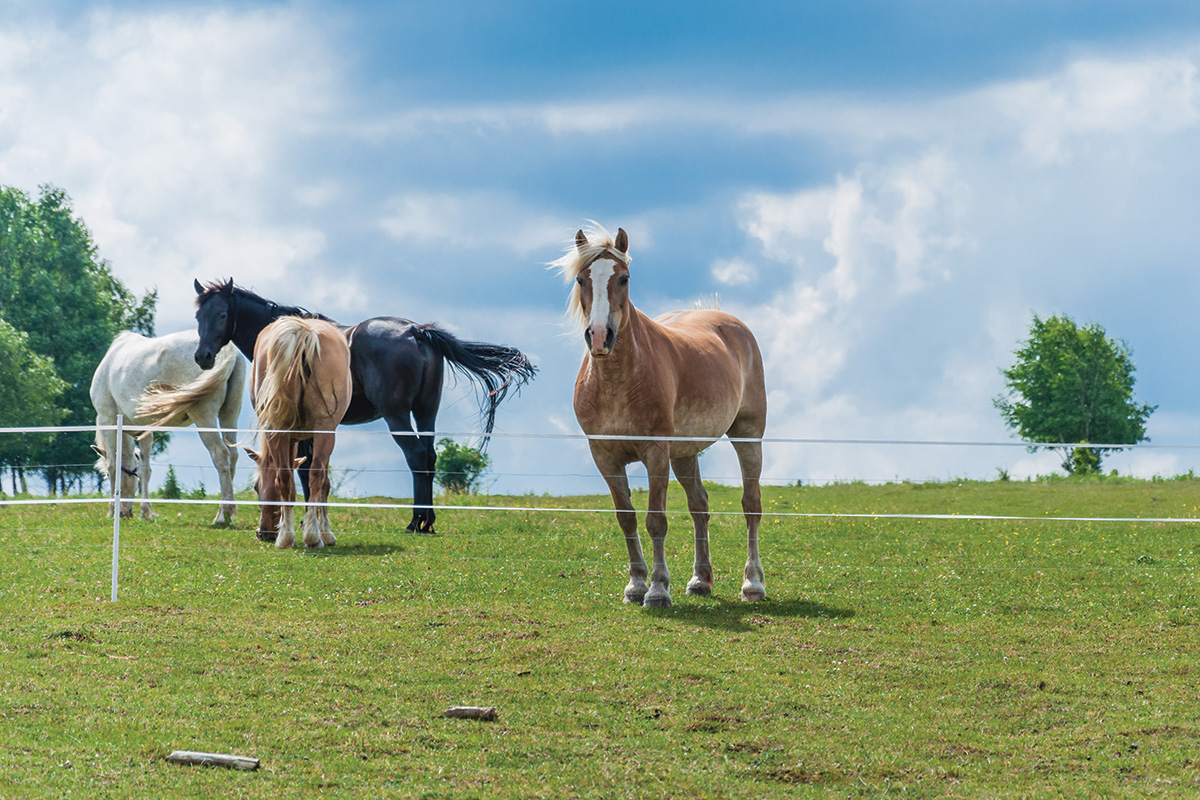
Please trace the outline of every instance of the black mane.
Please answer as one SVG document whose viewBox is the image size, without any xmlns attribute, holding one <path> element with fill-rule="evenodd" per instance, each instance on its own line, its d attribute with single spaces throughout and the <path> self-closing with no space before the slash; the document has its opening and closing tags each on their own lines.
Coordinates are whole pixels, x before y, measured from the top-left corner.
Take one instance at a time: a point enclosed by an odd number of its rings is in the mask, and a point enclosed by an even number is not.
<svg viewBox="0 0 1200 800">
<path fill-rule="evenodd" d="M 196 297 L 196 308 L 200 307 L 213 296 L 220 294 L 236 296 L 238 300 L 245 300 L 269 309 L 272 317 L 276 318 L 280 316 L 294 316 L 312 319 L 318 319 L 330 322 L 337 322 L 323 314 L 298 306 L 280 304 L 262 297 L 253 291 L 234 284 L 232 277 L 225 282 L 215 281 L 203 284 L 203 292 Z"/>
</svg>

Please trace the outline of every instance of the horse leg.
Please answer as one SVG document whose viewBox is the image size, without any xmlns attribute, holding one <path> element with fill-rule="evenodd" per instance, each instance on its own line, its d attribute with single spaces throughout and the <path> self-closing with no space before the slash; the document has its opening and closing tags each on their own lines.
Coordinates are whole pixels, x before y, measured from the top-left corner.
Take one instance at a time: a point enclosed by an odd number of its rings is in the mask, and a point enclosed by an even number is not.
<svg viewBox="0 0 1200 800">
<path fill-rule="evenodd" d="M 648 508 L 646 518 L 646 529 L 652 540 L 653 552 L 653 564 L 650 577 L 650 587 L 643 601 L 643 606 L 669 607 L 672 603 L 669 591 L 670 577 L 665 558 L 665 541 L 668 525 L 665 510 L 667 490 L 670 476 L 669 467 L 668 444 L 656 444 L 647 448 L 643 455 L 643 462 L 647 469 L 649 484 Z"/>
<path fill-rule="evenodd" d="M 330 494 L 329 463 L 335 440 L 333 433 L 319 433 L 314 435 L 313 444 L 313 459 L 309 477 L 312 493 L 303 522 L 305 544 L 312 548 L 319 548 L 337 543 L 331 529 L 326 503 Z"/>
<path fill-rule="evenodd" d="M 647 583 L 648 568 L 644 558 L 638 531 L 637 518 L 632 504 L 625 464 L 607 458 L 593 449 L 593 457 L 600 472 L 609 487 L 617 517 L 618 524 L 624 535 L 627 546 L 629 563 L 629 582 L 624 591 L 624 602 L 641 604 L 649 588 Z"/>
<path fill-rule="evenodd" d="M 713 586 L 713 574 L 709 551 L 708 525 L 709 521 L 708 504 L 708 497 L 700 476 L 698 455 L 672 459 L 671 465 L 677 479 L 684 489 L 695 532 L 695 554 L 692 577 L 687 584 L 686 594 L 706 596 L 711 595 Z"/>
<path fill-rule="evenodd" d="M 296 469 L 297 474 L 299 477 L 304 497 L 307 502 L 311 496 L 311 471 L 313 464 L 313 448 L 314 444 L 312 439 L 306 439 L 299 442 L 296 449 L 296 459 L 304 459 Z"/>
<path fill-rule="evenodd" d="M 766 595 L 763 572 L 759 557 L 758 532 L 762 509 L 759 478 L 761 474 L 762 458 L 761 442 L 733 442 L 742 473 L 743 483 L 742 505 L 747 527 L 747 556 L 741 593 L 742 600 L 757 601 L 765 599 Z M 729 434 L 733 438 L 742 437 L 761 436 L 761 430 L 756 433 L 737 433 L 732 428 Z"/>
<path fill-rule="evenodd" d="M 293 447 L 286 443 L 281 446 L 277 443 L 276 454 L 284 457 L 271 459 L 268 463 L 276 464 L 274 480 L 276 497 L 284 504 L 280 507 L 279 527 L 275 546 L 280 549 L 292 548 L 295 541 L 293 507 L 296 500 L 295 484 L 292 468 L 294 462 L 291 456 L 294 451 Z"/>
<path fill-rule="evenodd" d="M 208 451 L 213 464 L 219 475 L 221 504 L 212 522 L 212 526 L 223 526 L 232 524 L 235 511 L 233 492 L 233 478 L 236 450 L 227 445 L 222 434 L 215 431 L 206 431 L 199 434 L 202 442 Z M 206 423 L 203 427 L 210 427 Z"/>
<path fill-rule="evenodd" d="M 140 485 L 140 494 L 141 498 L 140 509 L 140 519 L 145 520 L 151 520 L 154 516 L 149 499 L 151 472 L 151 457 L 154 437 L 152 431 L 146 431 L 139 439 L 139 446 L 143 455 L 141 462 L 138 467 L 138 481 Z"/>
<path fill-rule="evenodd" d="M 413 517 L 406 530 L 424 533 L 433 533 L 434 513 L 432 506 L 433 500 L 433 482 L 435 455 L 433 451 L 432 436 L 419 437 L 415 435 L 411 422 L 407 417 L 388 415 L 385 419 L 397 444 L 401 447 L 413 478 Z"/>
<path fill-rule="evenodd" d="M 138 493 L 138 488 L 142 466 L 135 457 L 137 441 L 130 434 L 124 433 L 123 437 L 121 471 L 117 474 L 122 483 L 122 490 L 121 517 L 131 519 L 134 515 L 132 501 Z M 132 488 L 126 492 L 125 481 L 126 470 L 136 470 L 132 482 Z M 146 462 L 146 475 L 149 475 L 149 457 L 147 453 Z M 132 467 L 126 466 L 133 463 Z"/>
</svg>

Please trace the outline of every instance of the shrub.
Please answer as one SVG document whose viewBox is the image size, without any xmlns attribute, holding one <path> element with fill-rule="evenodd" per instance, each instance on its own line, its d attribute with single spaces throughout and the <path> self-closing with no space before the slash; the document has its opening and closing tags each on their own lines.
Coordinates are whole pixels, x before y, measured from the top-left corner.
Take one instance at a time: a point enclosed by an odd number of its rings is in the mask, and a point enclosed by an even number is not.
<svg viewBox="0 0 1200 800">
<path fill-rule="evenodd" d="M 435 479 L 448 493 L 469 494 L 477 489 L 483 473 L 489 465 L 490 461 L 489 457 L 478 449 L 465 445 L 459 445 L 447 437 L 437 441 L 437 459 L 435 469 Z"/>
</svg>

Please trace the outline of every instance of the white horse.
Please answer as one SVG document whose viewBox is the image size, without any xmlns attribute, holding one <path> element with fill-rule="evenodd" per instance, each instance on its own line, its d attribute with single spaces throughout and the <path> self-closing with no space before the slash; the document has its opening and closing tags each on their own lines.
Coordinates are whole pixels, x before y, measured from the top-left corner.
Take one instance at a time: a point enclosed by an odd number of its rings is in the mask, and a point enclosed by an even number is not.
<svg viewBox="0 0 1200 800">
<path fill-rule="evenodd" d="M 132 462 L 133 475 L 141 484 L 141 517 L 148 520 L 152 515 L 149 500 L 150 462 L 153 440 L 152 426 L 194 424 L 201 428 L 224 430 L 203 431 L 199 434 L 218 472 L 221 489 L 221 503 L 213 525 L 232 524 L 235 514 L 233 483 L 237 457 L 234 434 L 245 393 L 246 362 L 231 344 L 221 350 L 212 370 L 203 371 L 195 364 L 194 353 L 200 340 L 196 331 L 185 331 L 152 339 L 130 331 L 119 333 L 94 373 L 90 397 L 97 414 L 97 425 L 115 425 L 118 413 L 124 416 L 125 435 L 121 471 L 128 477 L 136 436 L 141 445 L 142 463 Z M 115 485 L 117 467 L 106 457 L 116 449 L 116 431 L 98 431 L 96 450 L 102 457 L 98 468 L 107 469 L 111 487 Z M 122 506 L 122 516 L 132 516 L 132 509 Z M 123 478 L 123 495 L 127 478 Z"/>
</svg>

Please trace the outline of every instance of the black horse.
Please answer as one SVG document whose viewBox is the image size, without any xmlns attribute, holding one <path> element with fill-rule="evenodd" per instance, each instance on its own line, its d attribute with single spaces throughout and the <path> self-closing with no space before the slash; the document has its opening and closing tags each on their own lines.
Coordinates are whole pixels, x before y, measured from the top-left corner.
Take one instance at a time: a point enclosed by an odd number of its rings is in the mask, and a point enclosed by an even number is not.
<svg viewBox="0 0 1200 800">
<path fill-rule="evenodd" d="M 403 452 L 413 476 L 414 514 L 408 530 L 433 533 L 435 514 L 432 503 L 435 454 L 433 432 L 442 393 L 445 362 L 482 389 L 481 408 L 486 436 L 493 431 L 496 411 L 511 389 L 520 387 L 534 376 L 536 369 L 522 352 L 511 347 L 461 340 L 433 324 L 420 324 L 396 317 L 375 317 L 351 326 L 341 326 L 350 346 L 353 393 L 343 424 L 360 424 L 383 418 Z M 220 348 L 230 341 L 251 361 L 259 332 L 280 316 L 303 316 L 334 320 L 296 306 L 282 306 L 234 284 L 232 279 L 203 285 L 195 280 L 199 344 L 194 359 L 202 369 L 210 369 Z M 299 455 L 307 458 L 299 469 L 304 495 L 308 498 L 308 455 L 303 445 L 311 446 L 311 439 L 301 443 Z"/>
</svg>

